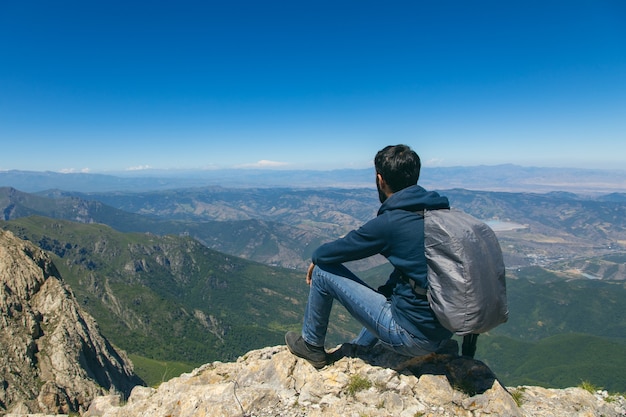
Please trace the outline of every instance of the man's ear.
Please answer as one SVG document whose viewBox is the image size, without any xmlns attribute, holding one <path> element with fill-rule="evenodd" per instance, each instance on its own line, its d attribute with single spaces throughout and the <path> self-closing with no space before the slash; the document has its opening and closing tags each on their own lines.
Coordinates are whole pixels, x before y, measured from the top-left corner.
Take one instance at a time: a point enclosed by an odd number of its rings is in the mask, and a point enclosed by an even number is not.
<svg viewBox="0 0 626 417">
<path fill-rule="evenodd" d="M 384 178 L 381 174 L 377 173 L 377 182 L 379 186 L 380 189 L 388 196 L 392 194 L 394 193 L 386 182 Z"/>
<path fill-rule="evenodd" d="M 384 179 L 380 173 L 378 173 L 377 172 L 376 177 L 377 182 L 382 189 L 384 183 L 385 184 L 386 184 Z"/>
</svg>

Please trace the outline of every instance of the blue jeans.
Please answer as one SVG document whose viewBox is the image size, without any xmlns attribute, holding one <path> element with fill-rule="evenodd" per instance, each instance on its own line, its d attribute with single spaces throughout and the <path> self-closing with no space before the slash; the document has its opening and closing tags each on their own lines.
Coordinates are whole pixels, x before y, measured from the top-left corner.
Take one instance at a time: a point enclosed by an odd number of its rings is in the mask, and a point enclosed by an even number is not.
<svg viewBox="0 0 626 417">
<path fill-rule="evenodd" d="M 302 334 L 304 340 L 314 346 L 324 346 L 331 309 L 335 299 L 346 308 L 349 313 L 365 327 L 352 343 L 363 346 L 370 347 L 379 342 L 387 348 L 399 354 L 407 356 L 420 356 L 433 352 L 439 348 L 440 342 L 433 342 L 416 338 L 398 325 L 391 312 L 391 302 L 356 276 L 343 265 L 318 265 L 313 270 L 311 286 L 308 301 L 305 312 Z"/>
</svg>

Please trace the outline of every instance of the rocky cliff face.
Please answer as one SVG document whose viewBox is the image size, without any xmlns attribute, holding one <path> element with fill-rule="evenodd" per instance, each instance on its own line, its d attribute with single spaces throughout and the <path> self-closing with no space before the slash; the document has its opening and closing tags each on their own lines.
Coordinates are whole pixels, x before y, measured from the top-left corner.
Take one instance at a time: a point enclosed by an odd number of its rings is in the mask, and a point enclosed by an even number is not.
<svg viewBox="0 0 626 417">
<path fill-rule="evenodd" d="M 116 351 L 100 333 L 93 318 L 80 309 L 70 289 L 63 283 L 55 266 L 44 252 L 30 243 L 19 239 L 9 232 L 0 231 L 0 350 L 0 412 L 23 413 L 66 413 L 84 410 L 96 396 L 112 393 L 125 398 L 133 387 L 142 381 L 134 375 L 131 363 L 122 352 Z"/>
<path fill-rule="evenodd" d="M 121 405 L 117 396 L 98 397 L 92 404 L 84 417 L 150 417 L 155 416 L 188 417 L 240 416 L 244 417 L 365 416 L 398 416 L 403 417 L 426 416 L 465 416 L 470 417 L 487 416 L 527 417 L 596 416 L 614 417 L 626 415 L 624 398 L 602 398 L 579 388 L 556 390 L 533 387 L 504 388 L 493 374 L 483 363 L 449 354 L 432 355 L 403 361 L 396 356 L 378 349 L 366 354 L 339 352 L 335 363 L 318 371 L 305 361 L 294 357 L 283 345 L 250 352 L 233 363 L 212 363 L 164 383 L 158 388 L 135 387 L 126 404 Z"/>
</svg>

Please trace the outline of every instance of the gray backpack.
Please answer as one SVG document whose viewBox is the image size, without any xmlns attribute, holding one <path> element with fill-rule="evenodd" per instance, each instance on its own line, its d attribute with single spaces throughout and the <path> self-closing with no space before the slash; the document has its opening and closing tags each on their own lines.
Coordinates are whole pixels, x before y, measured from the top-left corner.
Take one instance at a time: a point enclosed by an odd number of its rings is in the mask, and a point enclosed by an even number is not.
<svg viewBox="0 0 626 417">
<path fill-rule="evenodd" d="M 473 357 L 476 345 L 477 334 L 485 332 L 508 320 L 508 311 L 506 294 L 505 269 L 500 246 L 495 234 L 489 226 L 472 216 L 458 209 L 424 210 L 424 233 L 425 251 L 427 260 L 429 286 L 426 294 L 432 309 L 442 325 L 457 335 L 464 336 L 464 355 Z"/>
</svg>

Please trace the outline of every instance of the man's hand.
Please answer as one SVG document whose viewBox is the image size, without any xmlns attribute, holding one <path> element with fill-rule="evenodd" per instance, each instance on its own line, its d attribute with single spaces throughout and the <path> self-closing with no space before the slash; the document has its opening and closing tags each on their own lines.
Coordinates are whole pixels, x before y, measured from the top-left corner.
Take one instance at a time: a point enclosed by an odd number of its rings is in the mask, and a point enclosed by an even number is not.
<svg viewBox="0 0 626 417">
<path fill-rule="evenodd" d="M 308 268 L 308 270 L 306 276 L 306 282 L 309 286 L 311 284 L 312 278 L 312 273 L 315 266 L 314 262 L 313 264 L 312 262 Z"/>
</svg>

